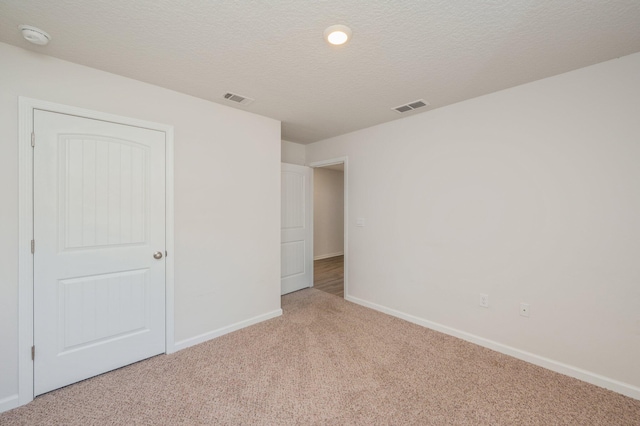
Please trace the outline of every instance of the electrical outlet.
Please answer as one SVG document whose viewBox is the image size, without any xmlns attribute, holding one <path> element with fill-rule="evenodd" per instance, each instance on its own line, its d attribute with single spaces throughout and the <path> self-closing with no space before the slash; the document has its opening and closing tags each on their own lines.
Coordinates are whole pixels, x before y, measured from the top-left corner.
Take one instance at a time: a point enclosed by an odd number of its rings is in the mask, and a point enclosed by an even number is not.
<svg viewBox="0 0 640 426">
<path fill-rule="evenodd" d="M 520 306 L 520 315 L 524 317 L 529 317 L 530 315 L 530 305 L 526 303 L 521 303 Z"/>
<path fill-rule="evenodd" d="M 489 298 L 488 294 L 482 294 L 481 292 L 480 297 L 479 305 L 482 307 L 488 308 L 489 306 Z"/>
</svg>

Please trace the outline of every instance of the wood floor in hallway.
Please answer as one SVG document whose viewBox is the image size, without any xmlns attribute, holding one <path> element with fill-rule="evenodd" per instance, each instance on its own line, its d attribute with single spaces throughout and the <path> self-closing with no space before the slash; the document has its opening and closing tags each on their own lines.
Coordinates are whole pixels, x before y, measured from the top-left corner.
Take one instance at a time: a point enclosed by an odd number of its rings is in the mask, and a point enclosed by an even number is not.
<svg viewBox="0 0 640 426">
<path fill-rule="evenodd" d="M 340 297 L 344 297 L 344 255 L 329 258 L 317 260 L 314 261 L 314 288 Z"/>
</svg>

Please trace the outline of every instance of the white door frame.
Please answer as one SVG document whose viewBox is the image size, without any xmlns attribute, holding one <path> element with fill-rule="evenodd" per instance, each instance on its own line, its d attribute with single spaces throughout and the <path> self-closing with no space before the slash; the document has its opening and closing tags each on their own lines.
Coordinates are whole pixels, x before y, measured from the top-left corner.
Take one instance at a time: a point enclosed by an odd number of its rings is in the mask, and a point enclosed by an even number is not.
<svg viewBox="0 0 640 426">
<path fill-rule="evenodd" d="M 31 348 L 34 344 L 33 335 L 34 312 L 33 307 L 33 256 L 31 252 L 31 241 L 33 237 L 33 149 L 31 144 L 34 110 L 42 110 L 144 128 L 164 132 L 166 143 L 165 147 L 166 187 L 166 249 L 168 254 L 165 261 L 166 275 L 166 304 L 165 308 L 166 324 L 165 351 L 169 353 L 175 352 L 174 334 L 174 246 L 173 137 L 173 126 L 130 118 L 23 97 L 19 97 L 19 199 L 18 284 L 18 404 L 23 405 L 33 400 L 34 390 L 33 362 L 31 358 Z"/>
<path fill-rule="evenodd" d="M 343 272 L 344 294 L 344 298 L 347 299 L 349 295 L 348 288 L 348 227 L 349 223 L 348 208 L 349 205 L 348 200 L 348 156 L 339 157 L 326 160 L 318 161 L 307 164 L 309 167 L 316 168 L 340 164 L 344 164 L 344 179 L 343 183 L 344 187 L 344 236 L 343 234 L 344 242 L 344 267 Z M 311 192 L 312 212 L 314 211 L 314 207 L 313 203 L 314 197 L 313 181 L 312 180 Z M 312 236 L 315 231 L 313 228 L 313 216 L 312 219 Z"/>
</svg>

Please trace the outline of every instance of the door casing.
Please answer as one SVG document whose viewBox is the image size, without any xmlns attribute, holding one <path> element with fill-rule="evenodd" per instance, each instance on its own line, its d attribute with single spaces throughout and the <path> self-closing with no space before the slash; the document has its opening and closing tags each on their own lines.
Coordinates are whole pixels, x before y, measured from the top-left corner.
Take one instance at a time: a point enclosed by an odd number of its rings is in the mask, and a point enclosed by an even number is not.
<svg viewBox="0 0 640 426">
<path fill-rule="evenodd" d="M 31 241 L 33 237 L 33 149 L 31 144 L 32 136 L 34 110 L 43 110 L 156 130 L 165 133 L 166 147 L 165 157 L 166 181 L 166 249 L 168 254 L 166 258 L 166 308 L 166 326 L 165 331 L 166 353 L 175 352 L 174 331 L 174 201 L 173 183 L 174 179 L 173 160 L 173 126 L 130 118 L 19 96 L 19 133 L 18 137 L 19 149 L 19 194 L 18 291 L 18 405 L 24 405 L 34 399 L 34 383 L 32 354 L 31 349 L 34 343 L 33 336 L 33 256 L 31 252 Z"/>
</svg>

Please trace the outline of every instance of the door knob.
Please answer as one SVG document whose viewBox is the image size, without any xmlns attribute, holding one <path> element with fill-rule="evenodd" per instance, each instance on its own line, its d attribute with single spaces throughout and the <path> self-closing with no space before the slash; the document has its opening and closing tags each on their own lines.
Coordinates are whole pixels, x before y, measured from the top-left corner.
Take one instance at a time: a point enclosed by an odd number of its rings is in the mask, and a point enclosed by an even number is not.
<svg viewBox="0 0 640 426">
<path fill-rule="evenodd" d="M 158 260 L 162 258 L 163 256 L 162 252 L 158 251 L 153 254 L 154 259 L 158 259 Z"/>
</svg>

